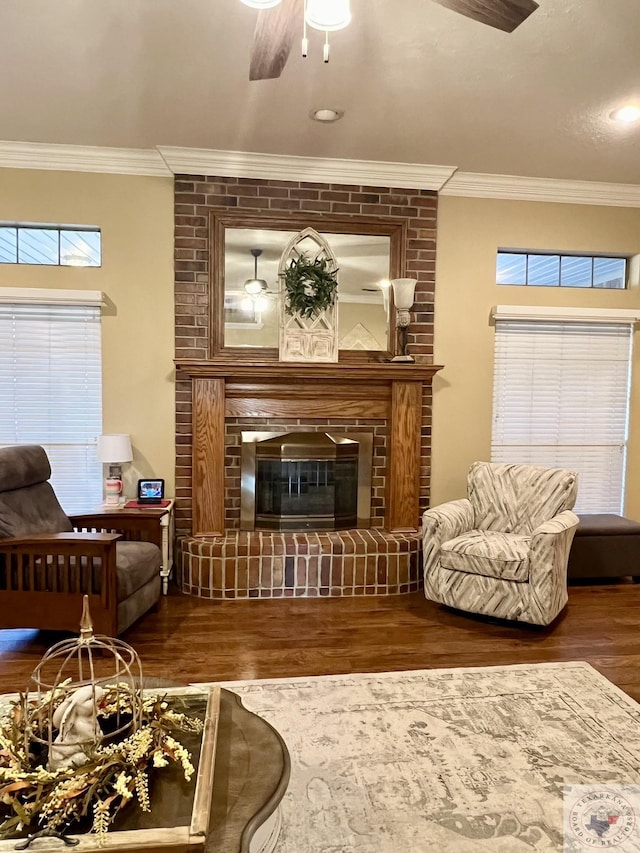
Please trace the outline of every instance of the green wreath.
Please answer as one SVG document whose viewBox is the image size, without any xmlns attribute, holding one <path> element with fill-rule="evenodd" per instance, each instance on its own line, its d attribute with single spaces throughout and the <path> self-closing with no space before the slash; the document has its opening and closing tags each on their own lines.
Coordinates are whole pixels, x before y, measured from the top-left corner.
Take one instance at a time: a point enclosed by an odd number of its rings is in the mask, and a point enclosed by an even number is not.
<svg viewBox="0 0 640 853">
<path fill-rule="evenodd" d="M 293 260 L 284 272 L 280 274 L 284 280 L 286 294 L 285 305 L 286 314 L 292 315 L 296 314 L 309 319 L 334 305 L 337 286 L 337 275 L 338 269 L 331 269 L 331 259 L 324 257 L 315 258 L 312 262 L 303 252 L 298 258 Z"/>
</svg>

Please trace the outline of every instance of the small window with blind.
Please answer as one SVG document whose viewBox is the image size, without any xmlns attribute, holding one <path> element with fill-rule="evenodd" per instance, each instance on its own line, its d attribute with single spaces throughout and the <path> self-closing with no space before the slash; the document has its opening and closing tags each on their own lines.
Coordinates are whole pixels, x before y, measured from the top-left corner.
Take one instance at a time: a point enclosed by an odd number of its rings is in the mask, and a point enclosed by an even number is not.
<svg viewBox="0 0 640 853">
<path fill-rule="evenodd" d="M 63 291 L 11 288 L 0 288 L 0 445 L 39 444 L 46 450 L 52 467 L 51 483 L 64 510 L 69 513 L 99 505 L 102 497 L 102 470 L 96 455 L 96 438 L 102 431 L 101 326 L 101 294 L 87 291 Z"/>
<path fill-rule="evenodd" d="M 623 513 L 628 428 L 632 337 L 632 322 L 559 321 L 539 319 L 501 319 L 496 315 L 492 445 L 491 457 L 494 462 L 538 464 L 575 470 L 579 475 L 579 491 L 575 511 L 583 513 Z"/>
<path fill-rule="evenodd" d="M 497 254 L 496 271 L 496 283 L 504 285 L 607 289 L 625 289 L 627 285 L 627 258 L 595 255 L 580 255 L 545 252 L 530 252 L 504 249 L 500 249 Z"/>
<path fill-rule="evenodd" d="M 97 267 L 101 265 L 101 230 L 94 226 L 67 226 L 0 223 L 0 264 L 7 264 Z"/>
</svg>

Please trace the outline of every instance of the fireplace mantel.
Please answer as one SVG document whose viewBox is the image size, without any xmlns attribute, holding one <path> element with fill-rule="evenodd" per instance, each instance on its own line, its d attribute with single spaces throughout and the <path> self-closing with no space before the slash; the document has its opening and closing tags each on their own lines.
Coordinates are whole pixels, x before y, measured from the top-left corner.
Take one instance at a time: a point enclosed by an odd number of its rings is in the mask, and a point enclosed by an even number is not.
<svg viewBox="0 0 640 853">
<path fill-rule="evenodd" d="M 175 367 L 190 378 L 199 378 L 252 379 L 258 380 L 273 379 L 314 381 L 324 379 L 364 381 L 376 380 L 393 381 L 422 381 L 431 379 L 443 366 L 423 363 L 360 362 L 298 364 L 294 363 L 267 362 L 195 361 L 178 360 Z"/>
<path fill-rule="evenodd" d="M 225 418 L 327 418 L 352 417 L 358 419 L 383 418 L 388 421 L 387 496 L 385 511 L 385 528 L 391 532 L 416 530 L 419 518 L 422 411 L 423 389 L 442 366 L 422 363 L 355 362 L 312 364 L 180 360 L 175 363 L 181 374 L 192 380 L 192 462 L 193 536 L 222 535 L 225 531 L 224 495 L 225 491 Z"/>
</svg>

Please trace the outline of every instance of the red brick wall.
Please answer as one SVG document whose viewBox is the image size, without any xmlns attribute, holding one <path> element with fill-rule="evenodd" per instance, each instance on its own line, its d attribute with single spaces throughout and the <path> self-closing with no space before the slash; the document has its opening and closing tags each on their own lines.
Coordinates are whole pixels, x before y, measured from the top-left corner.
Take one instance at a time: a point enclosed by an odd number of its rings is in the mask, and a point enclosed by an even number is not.
<svg viewBox="0 0 640 853">
<path fill-rule="evenodd" d="M 175 176 L 175 292 L 176 328 L 175 343 L 177 359 L 208 360 L 209 351 L 209 214 L 237 211 L 253 215 L 266 214 L 285 217 L 289 214 L 297 220 L 305 213 L 392 219 L 407 223 L 404 275 L 418 280 L 408 337 L 408 350 L 419 361 L 431 362 L 433 358 L 433 313 L 435 281 L 437 194 L 431 191 L 289 181 L 201 176 Z M 178 379 L 176 387 L 176 517 L 178 530 L 186 533 L 191 527 L 191 383 Z M 426 507 L 429 501 L 431 441 L 431 391 L 424 390 L 422 424 L 421 506 Z"/>
</svg>

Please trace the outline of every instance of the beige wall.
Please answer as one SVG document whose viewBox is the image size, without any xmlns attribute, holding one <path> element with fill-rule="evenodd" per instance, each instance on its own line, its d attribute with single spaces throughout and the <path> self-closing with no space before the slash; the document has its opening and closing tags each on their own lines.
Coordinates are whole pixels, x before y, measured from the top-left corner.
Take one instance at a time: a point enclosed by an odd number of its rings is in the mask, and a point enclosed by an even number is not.
<svg viewBox="0 0 640 853">
<path fill-rule="evenodd" d="M 446 366 L 434 380 L 432 486 L 432 505 L 465 495 L 467 470 L 473 461 L 490 458 L 493 367 L 493 328 L 490 324 L 491 307 L 498 304 L 510 304 L 626 308 L 640 308 L 640 290 L 637 285 L 626 291 L 499 286 L 494 282 L 497 247 L 636 254 L 640 251 L 640 209 L 549 203 L 457 198 L 442 196 L 439 200 L 435 316 L 435 361 Z M 640 332 L 636 334 L 625 514 L 640 520 Z"/>
<path fill-rule="evenodd" d="M 134 450 L 134 464 L 125 467 L 126 493 L 132 497 L 138 476 L 164 476 L 168 494 L 173 494 L 175 461 L 174 391 L 173 224 L 173 178 L 0 169 L 0 221 L 94 225 L 102 229 L 103 264 L 101 268 L 52 267 L 0 265 L 0 286 L 100 290 L 106 295 L 108 305 L 103 314 L 103 431 L 130 433 Z"/>
</svg>

